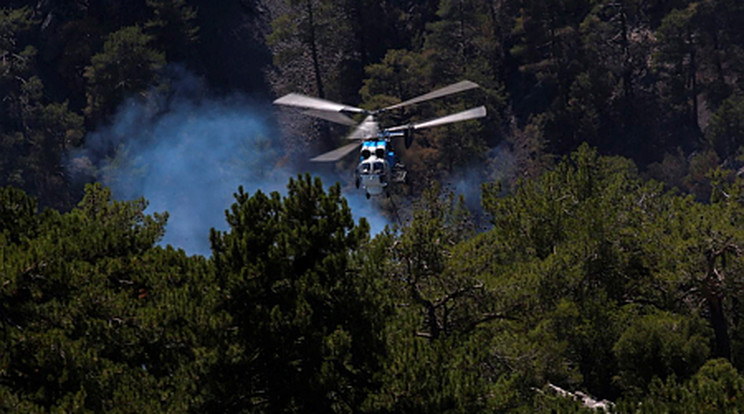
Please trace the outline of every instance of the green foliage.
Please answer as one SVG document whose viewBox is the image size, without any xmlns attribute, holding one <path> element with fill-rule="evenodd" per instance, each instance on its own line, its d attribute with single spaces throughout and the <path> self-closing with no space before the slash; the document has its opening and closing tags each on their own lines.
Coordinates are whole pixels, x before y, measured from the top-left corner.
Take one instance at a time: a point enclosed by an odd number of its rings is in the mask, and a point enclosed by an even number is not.
<svg viewBox="0 0 744 414">
<path fill-rule="evenodd" d="M 145 92 L 157 79 L 157 72 L 165 63 L 164 54 L 148 46 L 153 37 L 145 34 L 139 26 L 129 26 L 121 29 L 108 35 L 102 51 L 91 58 L 91 65 L 86 67 L 85 74 L 88 84 L 86 95 L 88 103 L 86 114 L 96 119 L 111 115 L 118 104 L 131 95 Z"/>
<path fill-rule="evenodd" d="M 169 62 L 183 61 L 189 53 L 190 49 L 198 39 L 199 28 L 195 23 L 197 16 L 197 9 L 187 5 L 187 0 L 147 0 L 147 6 L 152 9 L 154 18 L 146 22 L 145 27 L 154 34 L 155 40 L 159 50 L 165 52 L 165 56 Z"/>
<path fill-rule="evenodd" d="M 417 335 L 434 341 L 442 337 L 466 333 L 474 329 L 480 324 L 501 316 L 490 313 L 489 293 L 482 283 L 467 272 L 460 273 L 449 267 L 449 260 L 456 252 L 454 247 L 472 234 L 473 230 L 462 199 L 456 200 L 454 194 L 440 196 L 438 187 L 434 186 L 426 192 L 422 201 L 417 207 L 410 225 L 402 228 L 396 244 L 392 249 L 392 266 L 387 272 L 394 289 L 405 293 L 401 299 L 420 319 L 415 329 Z"/>
<path fill-rule="evenodd" d="M 226 46 L 199 41 L 195 3 L 184 0 L 151 0 L 136 2 L 41 2 L 35 6 L 0 8 L 0 184 L 23 188 L 0 188 L 0 411 L 29 412 L 121 411 L 468 412 L 568 412 L 582 410 L 581 403 L 551 392 L 549 383 L 622 401 L 617 412 L 740 412 L 744 341 L 742 279 L 744 273 L 743 186 L 735 171 L 741 162 L 744 62 L 744 7 L 742 1 L 477 0 L 375 1 L 282 0 L 238 3 L 247 12 L 213 24 L 225 32 L 265 36 L 275 61 L 268 78 L 276 94 L 297 91 L 376 109 L 465 78 L 478 82 L 483 91 L 439 100 L 385 116 L 383 122 L 426 119 L 482 104 L 488 106 L 488 119 L 424 132 L 403 156 L 421 199 L 409 223 L 369 241 L 366 223 L 355 224 L 337 185 L 327 190 L 306 176 L 292 181 L 287 196 L 239 193 L 227 216 L 230 231 L 212 233 L 214 257 L 210 260 L 155 246 L 164 231 L 165 215 L 144 215 L 145 201 L 114 202 L 106 189 L 91 186 L 77 208 L 61 161 L 64 153 L 81 145 L 88 127 L 106 120 L 127 97 L 147 92 L 168 62 L 184 61 L 210 83 L 223 84 L 200 61 L 201 52 Z M 513 161 L 514 172 L 500 172 L 502 181 L 485 186 L 482 201 L 494 227 L 477 235 L 458 198 L 424 190 L 426 184 L 466 167 L 477 168 L 491 161 L 488 150 L 505 141 L 498 154 Z M 694 197 L 664 192 L 662 183 L 644 181 L 631 161 L 598 154 L 620 154 L 632 157 L 642 171 L 653 162 L 650 174 Z M 39 211 L 35 199 L 70 212 Z M 209 17 L 224 5 L 199 4 Z M 259 16 L 272 16 L 271 33 L 266 32 Z"/>
<path fill-rule="evenodd" d="M 425 62 L 419 54 L 404 50 L 389 50 L 381 62 L 367 66 L 365 70 L 367 77 L 360 91 L 362 98 L 367 106 L 371 108 L 377 108 L 391 105 L 409 97 L 413 97 L 425 93 L 426 86 L 425 82 L 426 66 Z"/>
<path fill-rule="evenodd" d="M 584 388 L 601 396 L 641 394 L 656 375 L 662 379 L 672 375 L 685 380 L 711 355 L 738 361 L 740 336 L 738 318 L 740 292 L 733 286 L 738 286 L 742 251 L 740 184 L 721 172 L 713 176 L 713 204 L 701 204 L 690 198 L 662 192 L 659 184 L 641 181 L 631 165 L 622 160 L 599 156 L 584 146 L 537 179 L 523 181 L 512 196 L 501 198 L 495 193 L 484 193 L 484 207 L 492 214 L 494 226 L 490 237 L 492 260 L 489 271 L 493 285 L 501 287 L 505 296 L 494 300 L 507 303 L 512 298 L 522 305 L 519 319 L 526 325 L 514 324 L 511 329 L 560 345 L 543 352 L 563 360 L 566 367 L 576 366 Z M 552 370 L 541 374 L 557 383 L 576 381 L 570 371 Z"/>
<path fill-rule="evenodd" d="M 668 81 L 664 85 L 668 88 L 664 95 L 674 115 L 674 119 L 688 124 L 693 121 L 697 125 L 697 113 L 693 112 L 697 110 L 697 60 L 697 46 L 694 23 L 695 7 L 691 6 L 685 9 L 674 10 L 665 17 L 657 33 L 659 46 L 654 57 L 657 67 L 663 75 L 668 77 Z"/>
<path fill-rule="evenodd" d="M 4 56 L 0 64 L 0 80 L 7 80 L 12 79 L 15 73 L 28 71 L 31 66 L 31 61 L 27 58 L 35 53 L 36 49 L 31 46 L 21 47 L 19 37 L 32 29 L 33 25 L 37 23 L 33 18 L 32 8 L 26 7 L 15 9 L 0 9 L 0 55 Z"/>
<path fill-rule="evenodd" d="M 708 150 L 692 155 L 689 160 L 688 174 L 684 178 L 684 183 L 689 193 L 695 196 L 696 200 L 703 201 L 710 200 L 711 192 L 710 178 L 710 173 L 715 170 L 720 163 L 720 158 L 712 148 Z"/>
<path fill-rule="evenodd" d="M 492 214 L 493 228 L 477 235 L 461 200 L 434 187 L 425 193 L 408 224 L 369 239 L 366 221 L 355 223 L 337 184 L 327 190 L 308 174 L 289 181 L 287 194 L 246 194 L 241 188 L 226 215 L 230 230 L 212 232 L 213 258 L 191 257 L 170 248 L 153 247 L 162 236 L 167 215 L 145 215 L 146 201 L 116 202 L 101 185 L 90 186 L 78 207 L 65 214 L 49 210 L 39 214 L 33 199 L 12 188 L 0 190 L 0 327 L 4 339 L 0 346 L 0 407 L 6 411 L 44 412 L 48 411 L 413 412 L 579 412 L 588 408 L 573 399 L 581 391 L 620 401 L 617 411 L 698 412 L 702 406 L 731 411 L 737 406 L 742 381 L 736 370 L 744 348 L 741 324 L 742 227 L 744 191 L 741 181 L 721 171 L 712 176 L 713 197 L 708 205 L 663 190 L 660 184 L 642 180 L 629 160 L 602 156 L 586 145 L 537 178 L 523 180 L 511 195 L 484 192 L 484 206 Z M 708 359 L 721 355 L 731 362 Z"/>
<path fill-rule="evenodd" d="M 475 95 L 448 99 L 444 102 L 431 102 L 416 109 L 418 119 L 433 118 L 484 104 L 488 107 L 489 117 L 483 122 L 497 130 L 506 99 L 498 75 L 501 68 L 501 49 L 492 25 L 494 17 L 489 11 L 489 2 L 442 1 L 437 14 L 440 19 L 427 24 L 424 36 L 425 41 L 421 50 L 389 50 L 380 63 L 369 64 L 365 69 L 367 76 L 359 93 L 367 107 L 376 108 L 386 106 L 462 79 L 470 79 L 480 84 L 484 91 Z M 416 139 L 417 146 L 411 152 L 405 161 L 414 176 L 423 176 L 433 169 L 450 172 L 482 161 L 486 149 L 497 142 L 498 137 L 474 123 L 465 123 L 422 133 Z"/>
<path fill-rule="evenodd" d="M 88 187 L 84 198 L 76 209 L 66 214 L 50 212 L 34 216 L 30 200 L 20 200 L 17 192 L 5 191 L 0 195 L 6 223 L 28 226 L 20 242 L 0 246 L 0 317 L 3 338 L 0 355 L 0 405 L 3 411 L 122 412 L 184 411 L 203 397 L 195 385 L 211 357 L 210 334 L 221 318 L 215 311 L 215 295 L 213 275 L 203 258 L 189 258 L 181 251 L 152 247 L 163 233 L 166 215 L 144 215 L 145 201 L 114 202 L 109 191 L 98 185 Z"/>
<path fill-rule="evenodd" d="M 384 351 L 381 333 L 382 313 L 381 300 L 373 277 L 360 278 L 352 265 L 353 254 L 368 240 L 368 226 L 363 219 L 356 226 L 346 203 L 340 196 L 340 186 L 334 185 L 326 193 L 319 179 L 305 175 L 289 181 L 287 194 L 284 198 L 275 192 L 268 196 L 260 192 L 250 196 L 240 189 L 227 216 L 230 232 L 212 232 L 213 260 L 223 298 L 222 306 L 231 316 L 231 327 L 222 333 L 222 356 L 212 375 L 213 399 L 207 407 L 212 411 L 291 412 L 354 412 L 359 410 L 369 389 L 374 388 L 373 375 Z"/>
<path fill-rule="evenodd" d="M 484 345 L 487 343 L 476 335 L 470 336 L 445 338 L 435 342 L 428 342 L 412 335 L 411 326 L 394 324 L 388 336 L 392 343 L 390 349 L 391 356 L 384 369 L 382 389 L 371 397 L 372 412 L 417 412 L 456 413 L 485 412 L 498 408 L 492 397 L 493 387 L 489 383 L 489 378 L 483 376 L 482 365 L 486 355 Z"/>
<path fill-rule="evenodd" d="M 534 179 L 547 169 L 552 161 L 552 157 L 548 152 L 548 144 L 545 138 L 545 128 L 546 118 L 544 114 L 538 116 L 530 117 L 526 125 L 521 129 L 515 129 L 510 132 L 507 139 L 511 147 L 512 153 L 514 157 L 515 169 L 513 176 L 509 176 L 502 178 L 500 184 L 511 188 L 519 178 Z M 488 192 L 487 185 L 483 192 Z"/>
<path fill-rule="evenodd" d="M 737 288 L 742 261 L 743 234 L 740 227 L 744 212 L 739 196 L 741 185 L 739 179 L 729 186 L 716 178 L 711 205 L 695 203 L 688 199 L 677 199 L 670 209 L 675 214 L 658 230 L 663 232 L 660 240 L 665 249 L 659 257 L 659 264 L 665 278 L 675 286 L 679 300 L 690 300 L 706 312 L 714 332 L 713 355 L 731 359 L 731 330 L 738 329 L 732 319 L 737 312 L 740 293 Z M 696 306 L 691 304 L 693 311 Z"/>
<path fill-rule="evenodd" d="M 604 397 L 617 393 L 613 380 L 617 370 L 617 360 L 612 349 L 627 327 L 639 314 L 641 303 L 665 306 L 672 298 L 654 288 L 655 257 L 662 253 L 654 250 L 657 237 L 648 231 L 667 209 L 667 200 L 658 184 L 642 182 L 629 162 L 616 158 L 602 157 L 584 145 L 579 150 L 534 181 L 526 180 L 520 183 L 513 196 L 502 198 L 490 193 L 484 194 L 484 206 L 492 215 L 494 228 L 480 251 L 491 252 L 490 285 L 500 287 L 495 291 L 497 303 L 512 304 L 519 312 L 510 312 L 521 322 L 508 327 L 516 335 L 525 335 L 540 352 L 529 367 L 534 381 L 552 380 L 559 384 L 583 384 L 584 389 Z"/>
<path fill-rule="evenodd" d="M 48 102 L 42 81 L 37 72 L 37 50 L 34 46 L 27 44 L 28 34 L 37 22 L 29 8 L 0 10 L 0 90 L 5 95 L 0 105 L 0 149 L 4 155 L 0 162 L 0 185 L 14 185 L 25 189 L 38 196 L 43 204 L 61 207 L 70 204 L 63 179 L 61 153 L 79 144 L 83 135 L 83 118 L 68 109 L 68 103 Z"/>
<path fill-rule="evenodd" d="M 0 200 L 2 200 L 2 204 L 0 204 L 0 236 L 0 247 L 12 244 L 17 244 L 26 239 L 34 236 L 38 225 L 36 200 L 26 194 L 22 191 L 11 187 L 0 188 Z"/>
<path fill-rule="evenodd" d="M 387 233 L 375 240 L 384 245 L 385 256 L 375 272 L 385 272 L 396 311 L 387 329 L 389 352 L 382 375 L 383 388 L 371 397 L 372 408 L 385 412 L 437 412 L 460 413 L 481 411 L 495 408 L 494 399 L 490 397 L 492 373 L 484 367 L 489 356 L 488 344 L 491 334 L 483 326 L 504 316 L 493 311 L 490 301 L 491 293 L 475 275 L 460 267 L 467 259 L 450 264 L 457 245 L 472 235 L 472 226 L 468 224 L 468 217 L 461 200 L 456 200 L 453 194 L 442 195 L 436 186 L 426 192 L 422 201 L 417 207 L 410 224 L 400 229 L 400 233 L 392 244 L 392 233 Z"/>
<path fill-rule="evenodd" d="M 700 67 L 700 88 L 705 95 L 706 105 L 715 111 L 723 101 L 734 93 L 741 92 L 741 84 L 731 79 L 741 77 L 742 71 L 741 63 L 744 58 L 744 50 L 741 46 L 744 33 L 738 21 L 744 16 L 744 6 L 739 2 L 728 0 L 698 2 L 694 3 L 695 12 L 694 21 L 696 28 L 696 40 L 699 46 L 697 59 Z"/>
<path fill-rule="evenodd" d="M 273 50 L 274 64 L 280 78 L 277 82 L 280 90 L 298 90 L 307 91 L 322 98 L 328 96 L 343 96 L 346 92 L 337 89 L 337 85 L 344 83 L 337 77 L 342 76 L 346 66 L 345 59 L 353 58 L 353 44 L 352 23 L 342 4 L 326 0 L 281 0 L 284 7 L 281 14 L 272 20 L 272 32 L 267 38 L 267 43 Z"/>
<path fill-rule="evenodd" d="M 627 411 L 646 413 L 705 413 L 740 412 L 744 407 L 742 400 L 744 393 L 744 379 L 730 363 L 721 359 L 714 359 L 709 361 L 689 380 L 681 383 L 673 377 L 665 382 L 657 380 L 651 384 L 649 395 L 637 405 L 628 404 L 622 407 Z"/>
<path fill-rule="evenodd" d="M 613 347 L 613 351 L 618 361 L 619 375 L 617 379 L 620 386 L 627 389 L 633 394 L 639 394 L 645 391 L 654 378 L 664 379 L 670 376 L 677 378 L 688 378 L 702 366 L 709 356 L 708 338 L 710 337 L 709 328 L 702 320 L 696 317 L 686 317 L 664 312 L 639 317 L 623 333 Z"/>
<path fill-rule="evenodd" d="M 706 135 L 709 143 L 723 159 L 727 159 L 737 154 L 741 146 L 744 145 L 744 96 L 738 95 L 734 95 L 724 101 L 719 108 L 712 116 L 710 122 L 706 131 Z"/>
<path fill-rule="evenodd" d="M 440 19 L 427 25 L 426 41 L 424 47 L 432 66 L 432 72 L 435 82 L 445 82 L 460 78 L 464 76 L 481 83 L 495 80 L 499 74 L 500 66 L 501 46 L 493 28 L 495 24 L 493 15 L 489 10 L 491 3 L 487 1 L 474 1 L 444 0 L 439 3 L 438 15 Z"/>
</svg>

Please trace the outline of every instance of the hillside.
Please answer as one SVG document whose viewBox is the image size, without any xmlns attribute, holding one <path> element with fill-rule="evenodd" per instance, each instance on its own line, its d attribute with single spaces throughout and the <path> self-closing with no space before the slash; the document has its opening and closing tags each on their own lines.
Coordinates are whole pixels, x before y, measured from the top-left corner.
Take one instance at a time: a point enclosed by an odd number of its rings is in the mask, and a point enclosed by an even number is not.
<svg viewBox="0 0 744 414">
<path fill-rule="evenodd" d="M 744 327 L 741 319 L 744 290 L 744 157 L 744 3 L 732 0 L 617 1 L 601 0 L 393 0 L 253 0 L 11 1 L 0 7 L 0 356 L 0 412 L 594 412 L 590 404 L 569 397 L 587 394 L 613 412 L 744 412 Z M 388 114 L 381 122 L 428 119 L 479 105 L 488 107 L 488 118 L 424 131 L 401 156 L 409 170 L 409 183 L 393 187 L 391 199 L 364 200 L 351 181 L 352 164 L 310 165 L 307 158 L 342 144 L 346 129 L 271 106 L 273 99 L 292 91 L 370 109 L 386 106 L 463 79 L 475 80 L 482 88 Z"/>
</svg>

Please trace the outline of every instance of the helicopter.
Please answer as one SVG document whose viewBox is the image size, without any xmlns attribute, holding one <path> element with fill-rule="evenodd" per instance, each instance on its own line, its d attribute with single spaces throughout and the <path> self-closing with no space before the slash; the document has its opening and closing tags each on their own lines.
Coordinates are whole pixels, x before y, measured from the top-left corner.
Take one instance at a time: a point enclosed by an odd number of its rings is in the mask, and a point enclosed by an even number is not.
<svg viewBox="0 0 744 414">
<path fill-rule="evenodd" d="M 385 128 L 380 126 L 376 116 L 388 111 L 480 87 L 477 83 L 468 80 L 464 80 L 396 104 L 375 110 L 369 110 L 295 93 L 291 93 L 274 100 L 274 104 L 304 109 L 303 114 L 348 126 L 355 127 L 346 139 L 353 142 L 310 159 L 311 162 L 336 162 L 360 148 L 359 161 L 355 171 L 355 187 L 364 189 L 367 198 L 385 193 L 389 197 L 389 183 L 394 182 L 404 182 L 406 178 L 405 166 L 397 161 L 391 142 L 391 138 L 403 138 L 407 150 L 413 142 L 413 133 L 417 130 L 484 117 L 487 113 L 485 105 L 430 120 Z M 345 114 L 363 114 L 366 118 L 359 124 Z"/>
</svg>

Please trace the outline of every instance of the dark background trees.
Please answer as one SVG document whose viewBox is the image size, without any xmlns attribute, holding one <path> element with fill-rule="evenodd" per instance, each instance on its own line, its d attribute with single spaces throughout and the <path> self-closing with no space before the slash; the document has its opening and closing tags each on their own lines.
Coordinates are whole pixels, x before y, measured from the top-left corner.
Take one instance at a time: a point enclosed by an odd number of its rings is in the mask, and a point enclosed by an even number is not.
<svg viewBox="0 0 744 414">
<path fill-rule="evenodd" d="M 697 154 L 715 152 L 718 164 L 738 164 L 737 106 L 742 94 L 743 31 L 738 23 L 744 11 L 736 1 L 615 2 L 591 1 L 548 3 L 517 0 L 490 1 L 350 2 L 263 0 L 213 3 L 194 0 L 156 0 L 134 2 L 13 1 L 3 9 L 1 41 L 3 106 L 3 147 L 10 156 L 2 160 L 3 184 L 14 184 L 38 196 L 42 204 L 69 209 L 81 195 L 79 186 L 71 186 L 59 159 L 69 150 L 83 144 L 86 133 L 107 122 L 122 100 L 144 95 L 168 80 L 161 69 L 177 63 L 200 75 L 213 90 L 228 94 L 237 91 L 268 97 L 296 90 L 355 105 L 374 106 L 415 95 L 466 77 L 482 85 L 483 93 L 424 105 L 404 115 L 424 118 L 472 104 L 487 104 L 490 116 L 479 125 L 456 125 L 423 133 L 405 157 L 413 175 L 414 193 L 421 194 L 428 180 L 446 180 L 474 161 L 486 169 L 490 150 L 501 144 L 517 153 L 524 147 L 539 147 L 549 154 L 564 155 L 586 141 L 605 154 L 619 154 L 633 159 L 641 169 L 661 178 L 655 166 L 680 153 L 689 162 L 672 177 L 662 177 L 691 192 L 704 177 L 690 165 Z M 296 155 L 332 147 L 345 131 L 305 120 L 281 118 L 291 133 L 306 138 L 284 142 L 288 153 Z M 540 143 L 521 142 L 531 135 L 519 133 L 539 118 Z"/>
</svg>

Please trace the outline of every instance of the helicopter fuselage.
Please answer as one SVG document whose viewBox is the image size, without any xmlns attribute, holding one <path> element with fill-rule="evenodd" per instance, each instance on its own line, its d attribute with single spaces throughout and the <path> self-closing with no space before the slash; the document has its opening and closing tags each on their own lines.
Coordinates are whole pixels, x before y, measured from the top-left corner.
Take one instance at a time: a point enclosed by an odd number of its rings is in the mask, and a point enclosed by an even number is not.
<svg viewBox="0 0 744 414">
<path fill-rule="evenodd" d="M 391 147 L 389 140 L 383 140 L 376 139 L 364 141 L 360 153 L 360 160 L 355 173 L 355 181 L 358 187 L 362 187 L 365 191 L 368 197 L 379 195 L 386 191 L 391 179 L 392 166 L 395 165 L 395 154 Z"/>
</svg>

